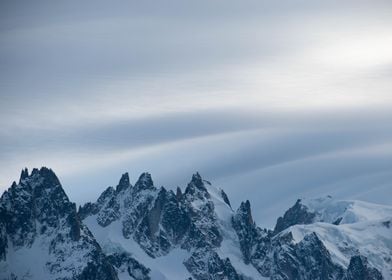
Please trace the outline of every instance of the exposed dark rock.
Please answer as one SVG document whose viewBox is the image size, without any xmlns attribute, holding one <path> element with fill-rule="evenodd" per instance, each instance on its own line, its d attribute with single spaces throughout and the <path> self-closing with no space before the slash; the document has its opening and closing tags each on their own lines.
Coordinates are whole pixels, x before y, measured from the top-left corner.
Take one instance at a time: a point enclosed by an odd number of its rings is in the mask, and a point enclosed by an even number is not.
<svg viewBox="0 0 392 280">
<path fill-rule="evenodd" d="M 183 195 L 181 189 L 182 188 L 177 187 L 176 192 L 176 197 L 177 201 L 181 201 L 183 197 Z"/>
<path fill-rule="evenodd" d="M 224 201 L 227 205 L 231 207 L 231 205 L 228 197 L 226 193 L 222 190 L 221 191 L 221 195 Z"/>
<path fill-rule="evenodd" d="M 163 210 L 167 195 L 167 191 L 163 188 L 162 188 L 157 197 L 152 208 L 148 212 L 144 217 L 141 222 L 138 226 L 135 232 L 134 238 L 151 257 L 154 257 L 158 255 L 165 254 L 170 250 L 171 244 L 165 231 L 160 229 L 160 224 Z"/>
<path fill-rule="evenodd" d="M 199 199 L 208 199 L 210 198 L 210 194 L 208 192 L 203 180 L 198 172 L 192 176 L 192 181 L 188 184 L 184 194 L 187 198 L 188 200 Z"/>
<path fill-rule="evenodd" d="M 219 279 L 237 280 L 244 279 L 238 275 L 236 271 L 232 265 L 229 259 L 222 260 L 216 252 L 212 250 L 204 249 L 197 249 L 192 253 L 191 257 L 184 262 L 184 264 L 191 273 L 194 278 L 198 280 L 210 279 L 214 279 L 221 280 Z"/>
<path fill-rule="evenodd" d="M 233 227 L 236 231 L 239 238 L 241 250 L 243 254 L 245 263 L 249 264 L 251 260 L 251 254 L 252 249 L 257 241 L 258 235 L 256 227 L 252 217 L 250 203 L 248 200 L 246 202 L 242 202 L 239 208 L 234 216 L 233 215 L 232 221 Z"/>
<path fill-rule="evenodd" d="M 182 247 L 185 248 L 205 246 L 219 247 L 223 239 L 221 234 L 217 223 L 217 219 L 214 213 L 214 205 L 211 201 L 207 201 L 203 204 L 200 204 L 198 209 L 193 208 L 189 202 L 186 205 L 189 216 L 192 222 L 189 233 Z"/>
<path fill-rule="evenodd" d="M 210 199 L 210 195 L 205 185 L 210 183 L 202 179 L 199 173 L 197 173 L 192 176 L 192 180 L 187 186 L 181 203 L 185 209 L 192 223 L 187 237 L 182 245 L 183 248 L 187 248 L 203 246 L 219 247 L 223 239 L 218 226 L 214 203 Z M 198 205 L 197 207 L 193 207 L 194 203 Z"/>
<path fill-rule="evenodd" d="M 283 235 L 280 235 L 270 240 L 270 243 L 265 243 L 263 248 L 264 252 L 259 259 L 254 255 L 251 261 L 263 276 L 278 280 L 283 279 L 299 279 L 310 280 L 317 279 L 321 280 L 332 279 L 341 279 L 344 275 L 344 269 L 333 262 L 328 251 L 319 239 L 316 234 L 307 235 L 302 241 L 297 244 L 293 244 L 291 233 Z"/>
<path fill-rule="evenodd" d="M 261 229 L 256 226 L 253 221 L 250 208 L 250 202 L 243 202 L 232 219 L 233 227 L 236 231 L 238 236 L 245 263 L 250 263 L 259 271 L 262 276 L 274 279 L 302 279 L 306 280 L 321 279 L 341 279 L 344 275 L 344 269 L 332 261 L 330 254 L 316 234 L 307 235 L 302 241 L 297 244 L 294 243 L 291 233 L 281 234 L 274 236 L 273 232 Z"/>
<path fill-rule="evenodd" d="M 178 244 L 182 241 L 184 237 L 189 231 L 191 220 L 186 210 L 178 201 L 177 198 L 172 191 L 167 191 L 165 198 L 165 202 L 163 205 L 163 211 L 161 217 L 161 224 L 166 233 L 169 238 L 174 244 Z"/>
<path fill-rule="evenodd" d="M 19 183 L 23 182 L 21 181 L 25 179 L 29 176 L 28 169 L 26 168 L 22 170 L 21 173 Z"/>
<path fill-rule="evenodd" d="M 124 210 L 122 223 L 123 227 L 123 234 L 125 238 L 131 238 L 132 234 L 136 231 L 138 225 L 143 219 L 147 214 L 153 206 L 154 201 L 156 196 L 156 190 L 154 186 L 150 186 L 149 189 L 140 189 L 140 191 L 132 194 L 132 196 L 128 197 L 124 200 L 125 209 Z"/>
<path fill-rule="evenodd" d="M 344 274 L 343 268 L 333 262 L 329 252 L 321 241 L 315 233 L 311 233 L 313 234 L 306 235 L 302 241 L 295 245 L 295 255 L 297 259 L 300 264 L 300 275 L 306 279 L 341 279 Z"/>
<path fill-rule="evenodd" d="M 97 219 L 98 224 L 99 224 L 104 227 L 108 226 L 110 224 L 120 218 L 120 205 L 115 196 L 114 195 L 110 197 L 109 197 L 105 204 L 104 208 L 99 212 Z"/>
<path fill-rule="evenodd" d="M 117 275 L 111 265 L 107 262 L 106 258 L 97 242 L 81 221 L 76 211 L 76 205 L 69 201 L 57 177 L 52 170 L 44 167 L 39 170 L 35 168 L 29 176 L 27 170 L 22 171 L 20 184 L 14 184 L 0 197 L 0 258 L 9 262 L 18 262 L 14 255 L 8 256 L 7 251 L 7 242 L 12 245 L 13 250 L 31 247 L 37 238 L 44 240 L 47 245 L 47 254 L 51 256 L 43 269 L 49 272 L 48 278 L 59 278 L 55 275 L 61 275 L 61 279 L 97 279 L 102 280 L 117 279 Z M 0 271 L 0 279 L 14 278 L 24 271 Z M 74 263 L 64 261 L 67 259 L 74 260 Z M 46 256 L 36 256 L 42 258 Z"/>
<path fill-rule="evenodd" d="M 155 188 L 150 174 L 148 173 L 142 173 L 140 176 L 133 189 L 133 192 L 139 192 L 142 190 L 154 190 Z"/>
<path fill-rule="evenodd" d="M 339 225 L 343 218 L 341 217 L 339 217 L 339 218 L 335 220 L 332 224 L 337 225 Z"/>
<path fill-rule="evenodd" d="M 382 280 L 383 278 L 382 274 L 376 269 L 369 264 L 367 258 L 363 256 L 354 256 L 350 259 L 350 263 L 347 270 L 347 275 L 345 279 L 346 280 Z"/>
<path fill-rule="evenodd" d="M 74 203 L 74 209 L 67 218 L 70 228 L 70 234 L 71 238 L 73 241 L 77 241 L 80 239 L 81 231 L 81 222 L 76 211 L 76 206 Z"/>
<path fill-rule="evenodd" d="M 121 177 L 119 182 L 116 188 L 116 192 L 120 192 L 124 190 L 125 190 L 131 186 L 130 184 L 129 175 L 128 173 L 124 173 Z"/>
<path fill-rule="evenodd" d="M 108 255 L 108 261 L 115 267 L 117 271 L 122 272 L 120 273 L 127 271 L 129 275 L 132 279 L 139 280 L 147 280 L 151 279 L 149 275 L 150 271 L 150 269 L 141 264 L 128 253 L 124 252 L 120 253 L 116 253 Z"/>
<path fill-rule="evenodd" d="M 0 261 L 5 260 L 6 260 L 6 252 L 8 245 L 8 240 L 7 236 L 6 227 L 4 222 L 2 219 L 4 214 L 0 213 Z"/>
<path fill-rule="evenodd" d="M 79 206 L 78 212 L 79 216 L 82 220 L 91 215 L 94 215 L 98 213 L 99 211 L 99 206 L 95 203 L 87 202 L 89 203 L 84 204 L 83 206 Z"/>
<path fill-rule="evenodd" d="M 278 218 L 276 225 L 274 229 L 274 234 L 276 234 L 284 230 L 293 225 L 300 224 L 308 224 L 312 223 L 315 217 L 315 213 L 313 213 L 309 212 L 307 208 L 303 204 L 302 206 L 301 201 L 299 198 L 295 204 L 295 205 L 285 212 L 284 216 Z"/>
<path fill-rule="evenodd" d="M 102 207 L 111 199 L 115 196 L 115 189 L 113 187 L 109 186 L 109 187 L 105 189 L 105 190 L 99 197 L 97 201 L 97 204 Z"/>
<path fill-rule="evenodd" d="M 106 256 L 100 253 L 95 252 L 92 256 L 92 258 L 96 261 L 92 262 L 88 262 L 87 267 L 83 269 L 81 275 L 77 276 L 76 279 L 81 280 L 99 280 L 114 279 L 118 279 L 116 271 L 108 260 Z"/>
<path fill-rule="evenodd" d="M 389 229 L 391 226 L 392 220 L 390 220 L 386 221 L 382 222 L 382 223 L 385 227 Z"/>
</svg>

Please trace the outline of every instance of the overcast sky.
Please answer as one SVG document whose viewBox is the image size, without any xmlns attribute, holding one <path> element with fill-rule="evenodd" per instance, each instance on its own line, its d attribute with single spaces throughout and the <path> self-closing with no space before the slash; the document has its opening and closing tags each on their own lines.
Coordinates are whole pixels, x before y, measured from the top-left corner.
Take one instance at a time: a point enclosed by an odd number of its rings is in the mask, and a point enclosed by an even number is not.
<svg viewBox="0 0 392 280">
<path fill-rule="evenodd" d="M 312 197 L 330 194 L 339 198 L 360 199 L 392 205 L 392 1 L 300 1 L 296 0 L 264 1 L 201 0 L 197 1 L 72 1 L 0 1 L 0 187 L 3 191 L 18 179 L 21 168 L 49 166 L 57 173 L 71 199 L 79 203 L 94 200 L 109 185 L 116 185 L 122 173 L 128 170 L 134 182 L 142 171 L 150 171 L 157 186 L 164 185 L 170 188 L 185 186 L 195 171 L 225 190 L 236 208 L 242 200 L 250 199 L 257 222 L 262 225 L 271 226 L 276 217 L 299 197 Z"/>
</svg>

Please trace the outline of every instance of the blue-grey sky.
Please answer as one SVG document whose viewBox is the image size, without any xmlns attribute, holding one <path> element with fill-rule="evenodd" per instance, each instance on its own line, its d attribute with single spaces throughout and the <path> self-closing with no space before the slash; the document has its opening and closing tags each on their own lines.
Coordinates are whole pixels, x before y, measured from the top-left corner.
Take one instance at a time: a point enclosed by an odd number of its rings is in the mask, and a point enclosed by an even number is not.
<svg viewBox="0 0 392 280">
<path fill-rule="evenodd" d="M 198 171 L 206 178 L 226 190 L 236 208 L 241 200 L 251 199 L 258 224 L 270 226 L 279 214 L 299 197 L 331 194 L 337 197 L 392 204 L 392 1 L 304 1 L 297 0 L 263 1 L 206 0 L 194 1 L 70 1 L 0 1 L 0 187 L 2 191 L 18 178 L 21 168 L 47 166 L 56 170 L 70 198 L 79 203 L 93 200 L 109 185 L 115 185 L 123 172 L 129 171 L 134 182 L 142 171 L 150 171 L 156 184 L 171 188 L 185 185 L 193 172 Z"/>
</svg>

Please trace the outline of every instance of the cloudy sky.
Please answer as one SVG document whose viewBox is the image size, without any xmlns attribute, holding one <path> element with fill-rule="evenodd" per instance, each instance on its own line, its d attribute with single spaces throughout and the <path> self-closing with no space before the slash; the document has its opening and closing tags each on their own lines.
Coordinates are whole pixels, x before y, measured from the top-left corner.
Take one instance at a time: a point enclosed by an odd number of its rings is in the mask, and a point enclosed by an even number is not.
<svg viewBox="0 0 392 280">
<path fill-rule="evenodd" d="M 276 217 L 299 197 L 311 197 L 324 195 L 392 204 L 392 1 L 301 1 L 297 0 L 263 1 L 206 0 L 194 1 L 72 1 L 0 1 L 0 189 L 5 190 L 19 175 L 21 168 L 47 166 L 55 170 L 71 199 L 79 203 L 93 200 L 109 185 L 115 185 L 123 172 L 128 171 L 135 182 L 140 172 L 150 171 L 157 186 L 162 185 L 172 188 L 185 185 L 195 171 L 225 190 L 236 208 L 242 200 L 251 199 L 256 220 L 261 225 L 271 226 Z"/>
</svg>

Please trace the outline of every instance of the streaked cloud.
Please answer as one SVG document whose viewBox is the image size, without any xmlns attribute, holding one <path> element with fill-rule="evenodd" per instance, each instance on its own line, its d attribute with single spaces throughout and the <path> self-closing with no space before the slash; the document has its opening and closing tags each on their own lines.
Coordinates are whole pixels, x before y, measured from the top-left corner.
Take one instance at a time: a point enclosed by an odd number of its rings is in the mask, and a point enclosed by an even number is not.
<svg viewBox="0 0 392 280">
<path fill-rule="evenodd" d="M 130 171 L 134 178 L 142 171 L 150 171 L 157 183 L 172 186 L 185 185 L 191 173 L 197 170 L 226 189 L 236 205 L 242 200 L 251 198 L 257 206 L 255 215 L 261 224 L 270 224 L 269 216 L 275 216 L 299 196 L 329 194 L 350 198 L 368 198 L 374 202 L 392 203 L 384 194 L 391 176 L 391 128 L 392 82 L 390 78 L 392 66 L 391 4 L 387 1 L 206 1 L 187 2 L 174 0 L 164 3 L 121 1 L 115 4 L 102 1 L 67 2 L 39 1 L 33 4 L 4 0 L 0 5 L 0 169 L 0 185 L 3 190 L 16 178 L 21 168 L 46 165 L 55 169 L 62 178 L 71 197 L 78 202 L 94 199 L 108 184 L 115 184 L 122 171 Z"/>
</svg>

